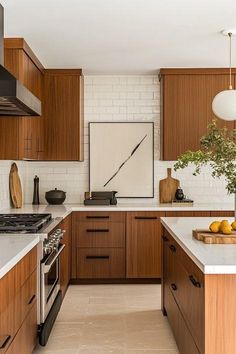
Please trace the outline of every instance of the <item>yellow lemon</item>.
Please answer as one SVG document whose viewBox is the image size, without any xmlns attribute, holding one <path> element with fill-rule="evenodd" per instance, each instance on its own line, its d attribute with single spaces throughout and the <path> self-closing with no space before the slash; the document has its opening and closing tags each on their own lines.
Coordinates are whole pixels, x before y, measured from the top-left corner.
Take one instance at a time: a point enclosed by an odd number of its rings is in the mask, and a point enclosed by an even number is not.
<svg viewBox="0 0 236 354">
<path fill-rule="evenodd" d="M 233 221 L 231 225 L 232 229 L 236 231 L 236 221 L 234 221 L 234 223 Z"/>
<path fill-rule="evenodd" d="M 231 227 L 228 220 L 222 220 L 220 226 L 220 232 L 221 232 L 225 233 L 222 231 L 226 228 Z"/>
<path fill-rule="evenodd" d="M 215 233 L 219 232 L 221 223 L 220 221 L 215 221 L 211 223 L 209 227 L 210 231 L 214 233 Z"/>
<path fill-rule="evenodd" d="M 222 229 L 222 233 L 225 234 L 230 235 L 232 233 L 232 229 L 231 225 L 227 225 L 229 226 L 224 226 Z"/>
</svg>

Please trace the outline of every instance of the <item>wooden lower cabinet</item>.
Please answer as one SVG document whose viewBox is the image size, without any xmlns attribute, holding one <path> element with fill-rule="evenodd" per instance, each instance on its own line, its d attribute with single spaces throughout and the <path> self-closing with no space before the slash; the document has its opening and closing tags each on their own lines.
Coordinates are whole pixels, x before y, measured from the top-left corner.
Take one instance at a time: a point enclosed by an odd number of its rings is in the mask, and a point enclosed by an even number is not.
<svg viewBox="0 0 236 354">
<path fill-rule="evenodd" d="M 205 354 L 236 354 L 235 336 L 236 318 L 234 309 L 236 308 L 236 274 L 204 274 L 190 258 L 181 247 L 164 228 L 163 233 L 162 252 L 163 256 L 162 273 L 162 303 L 163 313 L 167 315 L 170 324 L 178 346 L 180 354 L 198 353 Z"/>
<path fill-rule="evenodd" d="M 160 217 L 166 215 L 162 212 L 127 212 L 127 222 L 126 226 L 127 230 L 126 252 L 127 262 L 127 267 L 126 274 L 127 278 L 161 278 L 161 230 Z"/>
<path fill-rule="evenodd" d="M 64 297 L 70 280 L 71 278 L 71 247 L 72 249 L 71 240 L 72 236 L 71 235 L 71 215 L 69 215 L 63 220 L 59 226 L 61 229 L 65 231 L 63 239 L 62 238 L 61 242 L 66 245 L 60 257 L 60 283 L 62 294 L 63 298 Z"/>
<path fill-rule="evenodd" d="M 74 212 L 72 216 L 72 278 L 77 279 L 124 279 L 126 266 L 125 251 L 126 230 L 125 227 L 125 212 Z"/>
<path fill-rule="evenodd" d="M 37 272 L 36 268 L 37 264 L 37 251 L 35 247 L 2 278 L 0 280 L 0 353 L 12 353 L 16 354 L 20 353 L 25 354 L 31 354 L 36 343 L 37 331 Z M 18 342 L 20 337 L 24 346 L 19 350 L 14 342 Z"/>
</svg>

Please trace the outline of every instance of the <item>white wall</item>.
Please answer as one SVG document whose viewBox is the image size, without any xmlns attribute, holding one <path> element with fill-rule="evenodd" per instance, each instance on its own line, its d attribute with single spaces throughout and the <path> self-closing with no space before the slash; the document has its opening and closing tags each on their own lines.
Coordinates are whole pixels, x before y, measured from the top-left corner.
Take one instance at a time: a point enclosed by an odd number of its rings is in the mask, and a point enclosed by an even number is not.
<svg viewBox="0 0 236 354">
<path fill-rule="evenodd" d="M 155 189 L 155 199 L 140 200 L 134 199 L 126 200 L 122 199 L 122 203 L 126 201 L 137 203 L 138 201 L 152 203 L 157 201 L 159 197 L 158 194 L 159 180 L 166 177 L 166 168 L 173 166 L 174 162 L 164 162 L 159 160 L 160 154 L 160 88 L 157 76 L 138 75 L 140 76 L 85 76 L 85 162 L 21 162 L 21 168 L 24 176 L 25 194 L 25 202 L 32 203 L 33 179 L 36 173 L 40 179 L 40 190 L 41 202 L 44 202 L 44 195 L 46 191 L 56 187 L 67 192 L 66 203 L 77 203 L 83 202 L 84 191 L 88 191 L 88 121 L 154 121 L 155 141 L 155 173 L 154 177 Z M 210 175 L 209 169 L 205 168 L 202 174 L 197 177 L 192 176 L 192 169 L 190 168 L 175 173 L 173 170 L 173 176 L 179 179 L 186 195 L 198 202 L 217 202 L 226 203 L 233 202 L 233 197 L 227 195 L 225 188 L 225 184 L 223 180 L 214 180 Z M 3 200 L 0 205 L 7 203 L 8 195 L 6 191 L 7 181 L 6 174 L 9 162 L 4 162 L 5 169 L 1 173 L 1 162 L 0 165 L 0 172 L 1 184 L 0 193 L 3 188 Z"/>
</svg>

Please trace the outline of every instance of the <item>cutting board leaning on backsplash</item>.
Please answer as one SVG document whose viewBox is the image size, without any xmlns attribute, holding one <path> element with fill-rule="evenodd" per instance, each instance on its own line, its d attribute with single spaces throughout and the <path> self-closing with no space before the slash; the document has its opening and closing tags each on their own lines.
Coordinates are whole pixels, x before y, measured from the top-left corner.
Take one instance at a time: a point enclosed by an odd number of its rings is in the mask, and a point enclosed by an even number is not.
<svg viewBox="0 0 236 354">
<path fill-rule="evenodd" d="M 21 208 L 22 206 L 22 190 L 20 178 L 18 172 L 18 168 L 16 164 L 17 163 L 12 163 L 10 172 L 9 177 L 9 181 L 10 195 L 12 203 L 14 208 Z"/>
<path fill-rule="evenodd" d="M 167 178 L 160 180 L 159 185 L 159 193 L 160 203 L 171 203 L 175 198 L 175 193 L 180 184 L 179 180 L 172 177 L 171 174 L 171 168 L 167 168 Z"/>
</svg>

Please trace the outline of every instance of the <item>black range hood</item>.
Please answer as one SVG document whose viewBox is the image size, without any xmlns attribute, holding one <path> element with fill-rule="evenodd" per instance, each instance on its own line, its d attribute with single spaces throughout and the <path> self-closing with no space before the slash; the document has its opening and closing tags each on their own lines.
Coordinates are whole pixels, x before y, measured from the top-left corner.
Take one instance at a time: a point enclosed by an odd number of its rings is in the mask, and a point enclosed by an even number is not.
<svg viewBox="0 0 236 354">
<path fill-rule="evenodd" d="M 24 86 L 3 66 L 4 58 L 4 9 L 0 3 L 0 116 L 37 116 L 41 115 L 41 101 L 35 96 Z"/>
</svg>

